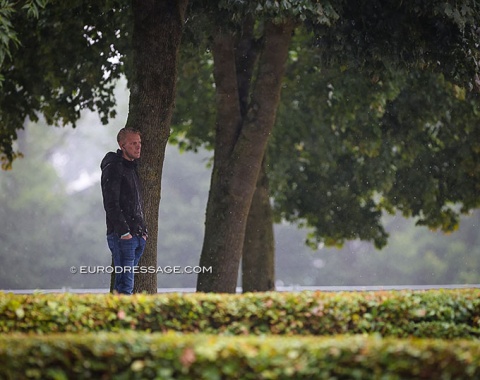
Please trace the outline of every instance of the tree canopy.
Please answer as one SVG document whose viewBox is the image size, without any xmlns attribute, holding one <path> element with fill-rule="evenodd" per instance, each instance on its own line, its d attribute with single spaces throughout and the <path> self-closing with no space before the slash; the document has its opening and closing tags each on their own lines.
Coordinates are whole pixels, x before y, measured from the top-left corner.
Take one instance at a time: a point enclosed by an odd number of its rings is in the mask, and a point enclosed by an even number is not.
<svg viewBox="0 0 480 380">
<path fill-rule="evenodd" d="M 419 217 L 419 223 L 449 231 L 457 228 L 459 213 L 479 207 L 475 195 L 478 190 L 478 130 L 474 127 L 478 121 L 477 64 L 478 48 L 475 44 L 477 39 L 478 7 L 475 2 L 463 2 L 455 7 L 443 2 L 434 1 L 427 3 L 406 5 L 401 3 L 359 2 L 344 4 L 337 8 L 338 20 L 327 27 L 321 27 L 306 20 L 306 32 L 298 29 L 291 49 L 279 113 L 270 146 L 269 175 L 272 180 L 272 192 L 278 217 L 313 226 L 315 231 L 310 240 L 313 246 L 320 242 L 337 245 L 354 238 L 372 240 L 379 248 L 386 244 L 387 234 L 382 226 L 381 217 L 384 211 L 400 210 L 404 215 Z M 204 100 L 213 98 L 213 77 L 209 76 L 212 58 L 208 54 L 193 62 L 186 62 L 181 73 L 175 140 L 183 147 L 211 146 L 213 128 L 208 128 L 214 109 L 207 111 Z M 188 106 L 181 101 L 189 98 Z"/>
<path fill-rule="evenodd" d="M 216 100 L 215 131 L 206 133 L 214 142 L 215 154 L 201 263 L 215 263 L 218 272 L 209 279 L 198 276 L 203 291 L 234 291 L 249 210 L 265 160 L 266 149 L 270 134 L 278 134 L 272 147 L 281 147 L 282 156 L 271 153 L 279 174 L 274 176 L 277 210 L 283 218 L 306 221 L 317 229 L 317 238 L 339 242 L 357 236 L 373 240 L 379 247 L 385 243 L 385 233 L 378 222 L 382 210 L 399 209 L 407 215 L 419 215 L 422 223 L 451 230 L 456 225 L 456 204 L 462 203 L 464 212 L 479 205 L 472 195 L 478 188 L 478 133 L 475 129 L 478 85 L 478 37 L 479 5 L 473 0 L 458 1 L 453 4 L 441 0 L 417 1 L 313 1 L 265 0 L 253 2 L 226 0 L 215 3 L 205 1 L 191 2 L 186 23 L 187 37 L 204 40 L 214 59 L 207 62 L 215 82 L 215 96 L 196 98 Z M 16 156 L 12 144 L 26 117 L 36 121 L 41 114 L 49 124 L 75 123 L 82 109 L 97 110 L 104 122 L 114 114 L 113 83 L 125 72 L 131 89 L 128 126 L 138 126 L 144 134 L 145 147 L 140 170 L 146 184 L 149 224 L 156 235 L 164 154 L 174 104 L 177 58 L 185 20 L 187 0 L 164 2 L 111 0 L 101 4 L 77 0 L 69 2 L 31 0 L 25 3 L 2 1 L 1 43 L 0 150 L 5 165 Z M 311 81 L 309 90 L 284 104 L 287 110 L 301 109 L 316 119 L 278 122 L 274 129 L 282 87 L 285 94 L 296 82 L 305 84 L 306 77 Z M 301 49 L 294 50 L 290 44 L 292 34 L 303 34 L 302 27 L 309 33 Z M 156 236 L 144 257 L 150 263 L 155 263 Z M 294 76 L 283 82 L 286 63 L 290 63 Z M 318 200 L 323 196 L 333 208 L 327 212 Z M 353 88 L 360 103 L 347 98 Z M 155 291 L 155 281 L 149 281 L 148 291 Z M 352 214 L 369 222 L 353 222 Z M 319 104 L 318 90 L 327 99 Z"/>
<path fill-rule="evenodd" d="M 115 102 L 113 91 L 117 79 L 124 73 L 126 48 L 129 44 L 131 33 L 131 26 L 127 21 L 129 8 L 120 1 L 97 2 L 76 0 L 68 2 L 44 0 L 31 0 L 26 2 L 2 1 L 2 38 L 3 44 L 0 50 L 0 153 L 3 166 L 7 167 L 17 154 L 12 145 L 17 136 L 16 130 L 22 129 L 26 118 L 36 122 L 41 114 L 50 125 L 76 124 L 82 109 L 97 110 L 105 124 L 115 113 L 114 108 Z"/>
<path fill-rule="evenodd" d="M 460 83 L 470 90 L 474 89 L 478 90 L 478 61 L 479 55 L 478 42 L 480 5 L 474 0 L 448 2 L 441 0 L 417 1 L 405 2 L 401 0 L 388 1 L 374 0 L 361 0 L 353 2 L 339 2 L 341 16 L 332 28 L 324 29 L 312 28 L 325 63 L 335 64 L 350 68 L 358 68 L 379 74 L 386 69 L 399 68 L 427 70 L 433 72 L 441 72 L 447 79 Z"/>
<path fill-rule="evenodd" d="M 459 215 L 478 207 L 479 159 L 478 103 L 476 94 L 465 92 L 436 73 L 402 72 L 383 81 L 377 81 L 354 70 L 344 72 L 315 70 L 298 77 L 299 61 L 290 66 L 292 71 L 287 75 L 287 86 L 279 113 L 277 131 L 270 146 L 270 171 L 275 208 L 279 217 L 313 226 L 315 231 L 311 241 L 314 246 L 320 241 L 334 246 L 356 238 L 373 241 L 377 247 L 383 247 L 387 241 L 381 218 L 383 213 L 399 211 L 408 217 L 417 217 L 418 224 L 453 232 L 458 226 Z"/>
</svg>

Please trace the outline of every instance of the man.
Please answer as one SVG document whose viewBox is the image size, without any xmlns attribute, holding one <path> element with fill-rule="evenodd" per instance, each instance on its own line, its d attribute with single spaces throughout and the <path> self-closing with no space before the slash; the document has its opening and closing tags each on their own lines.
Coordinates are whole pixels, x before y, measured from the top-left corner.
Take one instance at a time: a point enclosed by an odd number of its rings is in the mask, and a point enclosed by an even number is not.
<svg viewBox="0 0 480 380">
<path fill-rule="evenodd" d="M 102 174 L 101 183 L 104 207 L 106 212 L 107 238 L 108 246 L 112 253 L 113 263 L 115 267 L 115 274 L 114 291 L 121 294 L 132 294 L 134 285 L 134 267 L 137 266 L 146 244 L 147 232 L 143 210 L 143 203 L 141 189 L 136 160 L 140 158 L 141 150 L 141 133 L 135 129 L 123 128 L 118 132 L 117 139 L 120 148 L 116 153 L 112 152 L 107 153 L 101 163 Z"/>
</svg>

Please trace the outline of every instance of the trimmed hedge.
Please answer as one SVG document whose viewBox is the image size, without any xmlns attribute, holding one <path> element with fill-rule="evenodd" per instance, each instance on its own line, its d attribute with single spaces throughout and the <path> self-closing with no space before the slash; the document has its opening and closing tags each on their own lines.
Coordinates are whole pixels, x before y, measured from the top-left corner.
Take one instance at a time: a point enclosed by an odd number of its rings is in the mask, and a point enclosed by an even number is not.
<svg viewBox="0 0 480 380">
<path fill-rule="evenodd" d="M 480 335 L 480 289 L 461 289 L 455 290 L 353 292 L 328 293 L 316 292 L 284 293 L 254 293 L 239 295 L 215 294 L 170 294 L 122 296 L 106 294 L 81 295 L 75 294 L 41 294 L 19 295 L 0 293 L 0 332 L 30 332 L 41 333 L 107 331 L 119 331 L 125 329 L 165 332 L 170 330 L 189 333 L 201 332 L 210 334 L 241 335 L 251 334 L 318 335 L 377 333 L 383 336 L 405 337 L 410 336 L 448 339 L 455 338 L 479 339 Z"/>
<path fill-rule="evenodd" d="M 445 341 L 412 338 L 406 339 L 382 338 L 378 336 L 296 337 L 263 336 L 245 337 L 226 337 L 172 333 L 166 334 L 126 331 L 121 334 L 115 333 L 63 334 L 53 334 L 46 336 L 22 334 L 11 334 L 0 337 L 0 378 L 5 379 L 114 379 L 300 379 L 480 379 L 480 344 L 464 340 Z"/>
</svg>

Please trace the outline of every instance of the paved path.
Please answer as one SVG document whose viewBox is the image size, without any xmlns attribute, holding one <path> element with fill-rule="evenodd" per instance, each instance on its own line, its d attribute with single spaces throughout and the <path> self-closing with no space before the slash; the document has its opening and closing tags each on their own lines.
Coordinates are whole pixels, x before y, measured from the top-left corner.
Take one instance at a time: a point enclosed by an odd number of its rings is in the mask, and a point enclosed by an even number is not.
<svg viewBox="0 0 480 380">
<path fill-rule="evenodd" d="M 350 291 L 376 291 L 387 290 L 418 290 L 441 289 L 455 289 L 480 288 L 480 284 L 452 284 L 450 285 L 402 285 L 368 286 L 299 286 L 277 287 L 277 291 L 284 292 L 317 291 L 331 292 Z M 20 294 L 45 293 L 108 293 L 109 289 L 84 289 L 63 288 L 59 289 L 19 289 L 21 290 L 0 289 L 0 292 Z M 195 288 L 158 288 L 158 293 L 191 293 L 195 292 Z M 236 292 L 241 293 L 241 288 L 238 288 Z"/>
</svg>

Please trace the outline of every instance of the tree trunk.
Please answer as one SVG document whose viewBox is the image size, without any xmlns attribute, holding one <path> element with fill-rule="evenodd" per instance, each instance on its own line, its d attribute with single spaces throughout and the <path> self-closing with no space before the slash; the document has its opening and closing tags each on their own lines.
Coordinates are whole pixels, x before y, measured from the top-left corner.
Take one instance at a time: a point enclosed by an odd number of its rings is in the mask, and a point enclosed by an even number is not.
<svg viewBox="0 0 480 380">
<path fill-rule="evenodd" d="M 273 215 L 270 202 L 268 180 L 266 172 L 266 164 L 264 159 L 261 168 L 247 221 L 242 259 L 242 289 L 244 293 L 248 292 L 271 291 L 275 290 L 275 277 L 274 256 L 275 250 L 273 224 Z"/>
<path fill-rule="evenodd" d="M 147 0 L 132 0 L 133 18 L 132 51 L 133 52 L 132 77 L 130 81 L 130 96 L 127 126 L 140 130 L 142 134 L 142 156 L 140 162 L 139 171 L 143 187 L 144 208 L 149 235 L 145 251 L 139 265 L 157 267 L 157 244 L 159 209 L 161 194 L 161 181 L 165 150 L 170 133 L 170 122 L 173 111 L 176 88 L 178 53 L 183 27 L 187 0 L 171 0 L 167 1 Z M 153 273 L 139 274 L 135 276 L 134 292 L 157 293 L 157 275 Z"/>
<path fill-rule="evenodd" d="M 212 50 L 214 58 L 214 74 L 216 85 L 217 119 L 214 164 L 206 215 L 205 236 L 199 266 L 212 268 L 212 273 L 200 273 L 197 282 L 197 291 L 206 292 L 225 292 L 232 293 L 236 291 L 238 273 L 243 246 L 248 215 L 268 139 L 273 127 L 280 94 L 282 81 L 293 25 L 289 23 L 277 25 L 270 22 L 265 26 L 265 40 L 258 66 L 258 76 L 245 117 L 242 117 L 235 58 L 235 42 L 233 34 L 219 32 L 216 36 Z"/>
</svg>

